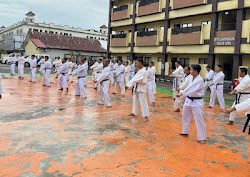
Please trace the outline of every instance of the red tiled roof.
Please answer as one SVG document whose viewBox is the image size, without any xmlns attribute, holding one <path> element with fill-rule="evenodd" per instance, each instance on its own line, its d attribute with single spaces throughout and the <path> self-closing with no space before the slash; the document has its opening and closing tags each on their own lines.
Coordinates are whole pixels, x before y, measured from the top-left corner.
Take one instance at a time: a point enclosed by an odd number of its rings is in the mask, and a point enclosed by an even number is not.
<svg viewBox="0 0 250 177">
<path fill-rule="evenodd" d="M 92 39 L 82 38 L 70 36 L 54 34 L 50 33 L 49 33 L 29 32 L 28 37 L 38 48 L 53 49 L 69 50 L 74 51 L 93 52 L 102 53 L 106 52 L 106 50 L 102 48 L 101 44 L 98 40 Z"/>
<path fill-rule="evenodd" d="M 31 40 L 35 45 L 37 48 L 46 48 L 46 46 L 38 39 L 31 39 Z"/>
</svg>

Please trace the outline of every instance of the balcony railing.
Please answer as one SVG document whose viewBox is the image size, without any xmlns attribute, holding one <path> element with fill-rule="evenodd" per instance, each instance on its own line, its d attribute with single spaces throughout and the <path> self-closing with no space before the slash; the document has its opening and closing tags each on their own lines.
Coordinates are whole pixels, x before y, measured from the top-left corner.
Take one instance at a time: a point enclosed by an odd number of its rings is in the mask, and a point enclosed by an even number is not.
<svg viewBox="0 0 250 177">
<path fill-rule="evenodd" d="M 113 8 L 113 13 L 121 11 L 126 10 L 128 9 L 128 5 L 124 5 L 122 6 L 118 6 L 120 7 Z"/>
<path fill-rule="evenodd" d="M 194 26 L 192 27 L 187 27 L 183 28 L 185 27 L 179 28 L 173 28 L 172 31 L 172 35 L 184 34 L 188 33 L 199 32 L 201 31 L 201 26 Z"/>
<path fill-rule="evenodd" d="M 218 25 L 218 26 L 217 30 L 220 31 L 229 31 L 236 30 L 236 24 L 234 23 L 230 23 L 232 24 L 224 24 Z"/>
<path fill-rule="evenodd" d="M 137 37 L 144 37 L 157 35 L 157 30 L 153 30 L 155 31 L 145 31 L 137 32 Z"/>
<path fill-rule="evenodd" d="M 121 34 L 116 34 L 112 35 L 112 39 L 121 38 L 126 38 L 127 36 L 127 34 L 123 33 Z"/>
<path fill-rule="evenodd" d="M 159 3 L 159 0 L 140 0 L 139 3 L 139 7 L 142 6 L 151 5 L 149 4 Z"/>
</svg>

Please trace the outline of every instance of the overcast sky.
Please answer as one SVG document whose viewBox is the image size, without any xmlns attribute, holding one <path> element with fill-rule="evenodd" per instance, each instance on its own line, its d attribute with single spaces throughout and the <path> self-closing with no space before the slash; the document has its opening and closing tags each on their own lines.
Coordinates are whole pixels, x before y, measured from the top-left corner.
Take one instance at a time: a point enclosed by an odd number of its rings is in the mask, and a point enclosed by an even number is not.
<svg viewBox="0 0 250 177">
<path fill-rule="evenodd" d="M 39 22 L 56 23 L 54 24 L 67 25 L 77 27 L 90 28 L 97 29 L 103 24 L 107 25 L 108 21 L 108 0 L 0 0 L 0 26 L 7 26 L 24 19 L 26 13 L 30 10 L 36 14 L 36 21 Z"/>
</svg>

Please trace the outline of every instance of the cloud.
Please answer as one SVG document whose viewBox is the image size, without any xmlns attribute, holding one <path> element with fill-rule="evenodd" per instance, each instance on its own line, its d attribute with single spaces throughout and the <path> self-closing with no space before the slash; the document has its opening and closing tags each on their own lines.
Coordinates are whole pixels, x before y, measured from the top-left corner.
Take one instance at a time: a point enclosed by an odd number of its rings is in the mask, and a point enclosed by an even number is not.
<svg viewBox="0 0 250 177">
<path fill-rule="evenodd" d="M 7 0 L 9 1 L 4 0 L 0 0 L 0 26 L 7 26 L 24 19 L 26 13 L 31 10 L 36 14 L 36 21 L 39 22 L 53 23 L 63 25 L 67 25 L 77 27 L 89 28 L 98 29 L 100 25 L 105 24 L 107 25 L 108 21 L 108 12 L 109 0 Z"/>
</svg>

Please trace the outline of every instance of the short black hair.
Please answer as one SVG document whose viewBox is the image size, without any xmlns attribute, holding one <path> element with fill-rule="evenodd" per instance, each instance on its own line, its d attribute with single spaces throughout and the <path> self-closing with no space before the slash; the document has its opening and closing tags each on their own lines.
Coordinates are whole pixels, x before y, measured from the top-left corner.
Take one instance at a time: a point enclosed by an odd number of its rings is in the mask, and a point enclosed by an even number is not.
<svg viewBox="0 0 250 177">
<path fill-rule="evenodd" d="M 31 55 L 31 57 L 37 57 L 35 55 Z"/>
<path fill-rule="evenodd" d="M 246 74 L 248 74 L 248 68 L 244 67 L 240 67 L 240 71 Z"/>
<path fill-rule="evenodd" d="M 189 66 L 185 67 L 190 71 L 191 68 Z"/>
<path fill-rule="evenodd" d="M 208 65 L 205 67 L 210 69 L 212 68 Z"/>
<path fill-rule="evenodd" d="M 143 59 L 137 59 L 136 61 L 142 63 L 140 64 L 144 65 Z"/>
<path fill-rule="evenodd" d="M 195 64 L 191 66 L 192 69 L 197 71 L 199 74 L 201 70 L 201 66 L 197 64 Z"/>
<path fill-rule="evenodd" d="M 222 69 L 223 68 L 222 65 L 219 64 L 216 66 Z"/>
<path fill-rule="evenodd" d="M 153 65 L 154 65 L 154 62 L 152 61 L 149 62 Z"/>
<path fill-rule="evenodd" d="M 44 57 L 47 59 L 49 59 L 49 57 L 47 56 Z"/>
<path fill-rule="evenodd" d="M 177 61 L 175 62 L 181 65 L 181 62 L 179 61 Z"/>
</svg>

